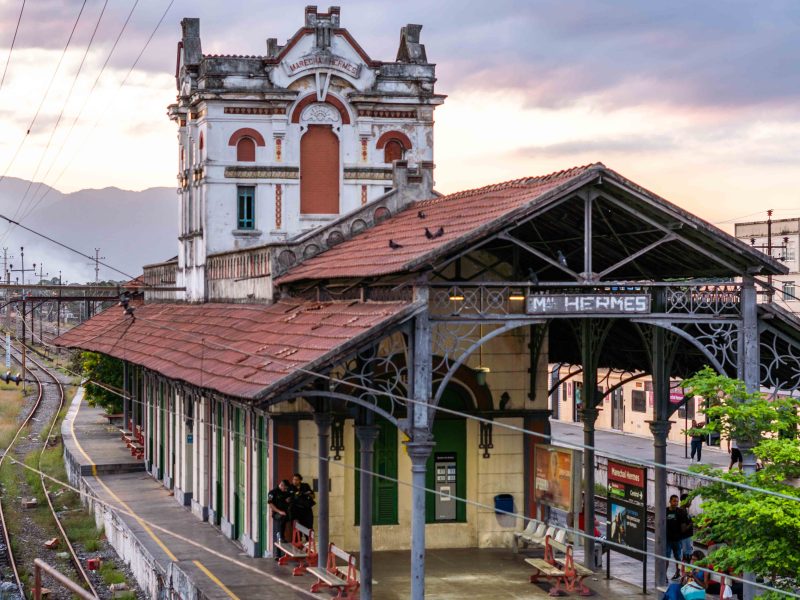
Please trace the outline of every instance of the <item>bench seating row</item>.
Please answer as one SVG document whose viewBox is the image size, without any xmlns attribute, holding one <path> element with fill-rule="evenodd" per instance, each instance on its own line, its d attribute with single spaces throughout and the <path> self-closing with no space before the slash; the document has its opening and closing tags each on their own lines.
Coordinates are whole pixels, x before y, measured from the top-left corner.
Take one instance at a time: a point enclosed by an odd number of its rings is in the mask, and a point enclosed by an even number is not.
<svg viewBox="0 0 800 600">
<path fill-rule="evenodd" d="M 292 541 L 276 543 L 275 547 L 284 553 L 278 561 L 278 565 L 286 565 L 290 563 L 297 563 L 293 570 L 293 575 L 298 576 L 309 573 L 317 577 L 317 582 L 311 586 L 311 592 L 315 593 L 325 589 L 337 591 L 336 600 L 357 600 L 360 588 L 360 575 L 356 564 L 355 557 L 330 542 L 328 548 L 327 561 L 324 568 L 317 565 L 318 553 L 313 529 L 307 528 L 294 520 L 292 530 Z"/>
<path fill-rule="evenodd" d="M 549 536 L 557 542 L 565 543 L 567 533 L 565 529 L 555 527 L 544 522 L 532 518 L 527 524 L 523 531 L 514 533 L 513 546 L 514 553 L 518 553 L 521 547 L 526 547 L 535 546 L 544 547 L 546 538 Z"/>
</svg>

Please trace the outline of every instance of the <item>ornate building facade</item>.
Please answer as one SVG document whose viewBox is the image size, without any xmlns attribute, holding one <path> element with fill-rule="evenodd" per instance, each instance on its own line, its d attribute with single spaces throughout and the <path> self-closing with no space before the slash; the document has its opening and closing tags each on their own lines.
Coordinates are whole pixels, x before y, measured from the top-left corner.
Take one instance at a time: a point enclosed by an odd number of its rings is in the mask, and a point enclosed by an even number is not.
<svg viewBox="0 0 800 600">
<path fill-rule="evenodd" d="M 433 157 L 433 112 L 445 97 L 434 93 L 435 66 L 428 62 L 424 45 L 419 43 L 421 25 L 401 27 L 400 42 L 395 62 L 374 61 L 341 25 L 339 7 L 332 7 L 324 14 L 312 6 L 306 8 L 304 25 L 281 47 L 274 38 L 268 39 L 266 56 L 203 55 L 199 19 L 187 18 L 181 22 L 183 34 L 178 46 L 176 73 L 178 101 L 169 107 L 169 116 L 178 125 L 179 157 L 180 234 L 175 283 L 186 287 L 185 300 L 193 302 L 215 299 L 208 285 L 209 257 L 243 249 L 279 245 L 374 201 L 393 189 L 392 162 L 401 158 L 422 169 L 431 170 Z"/>
</svg>

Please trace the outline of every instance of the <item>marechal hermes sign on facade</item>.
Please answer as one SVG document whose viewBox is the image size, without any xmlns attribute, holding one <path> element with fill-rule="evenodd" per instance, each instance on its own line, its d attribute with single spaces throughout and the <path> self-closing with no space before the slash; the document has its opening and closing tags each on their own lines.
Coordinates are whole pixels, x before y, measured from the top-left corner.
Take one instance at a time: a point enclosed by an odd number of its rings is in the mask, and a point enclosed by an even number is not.
<svg viewBox="0 0 800 600">
<path fill-rule="evenodd" d="M 296 60 L 292 61 L 283 61 L 282 65 L 288 76 L 292 76 L 307 70 L 322 68 L 329 69 L 342 72 L 354 78 L 358 78 L 360 74 L 361 66 L 339 56 L 326 53 L 315 53 L 303 56 Z"/>
<path fill-rule="evenodd" d="M 527 314 L 628 314 L 649 313 L 651 303 L 649 294 L 540 294 L 527 296 Z"/>
</svg>

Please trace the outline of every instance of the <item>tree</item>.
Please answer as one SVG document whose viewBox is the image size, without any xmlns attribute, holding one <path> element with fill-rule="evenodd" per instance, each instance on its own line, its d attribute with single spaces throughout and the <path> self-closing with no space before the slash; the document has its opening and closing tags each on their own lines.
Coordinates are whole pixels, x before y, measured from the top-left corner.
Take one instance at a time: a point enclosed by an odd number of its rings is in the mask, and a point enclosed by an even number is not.
<svg viewBox="0 0 800 600">
<path fill-rule="evenodd" d="M 683 383 L 684 389 L 704 399 L 703 411 L 709 420 L 701 430 L 705 433 L 716 432 L 739 441 L 741 447 L 750 448 L 763 464 L 763 468 L 753 473 L 727 472 L 704 465 L 693 467 L 695 471 L 722 479 L 724 482 L 713 482 L 695 490 L 691 495 L 702 497 L 701 513 L 696 520 L 699 535 L 721 544 L 711 551 L 704 562 L 718 570 L 739 573 L 751 572 L 773 587 L 798 592 L 800 567 L 800 486 L 800 442 L 797 438 L 799 401 L 793 398 L 770 399 L 760 392 L 747 392 L 744 382 L 718 374 L 706 367 Z M 761 596 L 765 598 L 786 597 L 775 591 Z M 731 486 L 727 482 L 745 484 L 752 489 Z M 788 497 L 773 496 L 761 490 L 778 493 Z"/>
<path fill-rule="evenodd" d="M 111 391 L 107 388 L 119 390 L 123 387 L 123 366 L 121 361 L 103 354 L 91 352 L 82 352 L 81 357 L 81 374 L 90 381 L 85 385 L 86 395 L 90 405 L 103 407 L 110 414 L 122 412 L 122 396 L 118 393 Z M 104 388 L 92 382 L 97 382 L 103 384 Z"/>
</svg>

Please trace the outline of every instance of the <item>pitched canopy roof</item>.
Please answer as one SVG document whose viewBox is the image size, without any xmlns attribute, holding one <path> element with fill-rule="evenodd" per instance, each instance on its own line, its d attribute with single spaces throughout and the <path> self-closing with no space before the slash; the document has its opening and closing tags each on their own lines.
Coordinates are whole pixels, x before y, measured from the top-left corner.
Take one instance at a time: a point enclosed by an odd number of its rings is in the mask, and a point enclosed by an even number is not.
<svg viewBox="0 0 800 600">
<path fill-rule="evenodd" d="M 566 254 L 583 255 L 583 204 L 575 193 L 591 186 L 602 186 L 607 198 L 595 202 L 595 253 L 606 253 L 607 263 L 613 264 L 639 248 L 655 243 L 664 233 L 664 227 L 679 231 L 685 246 L 665 244 L 632 262 L 625 273 L 614 275 L 638 278 L 734 276 L 752 268 L 774 273 L 786 271 L 784 266 L 715 227 L 636 184 L 598 162 L 537 177 L 524 178 L 412 203 L 403 210 L 373 227 L 301 263 L 276 280 L 279 285 L 304 280 L 375 277 L 413 271 L 435 263 L 537 212 L 543 215 L 535 224 L 536 233 L 528 243 L 542 248 L 554 243 L 562 244 Z M 730 267 L 710 266 L 709 255 L 721 257 Z M 626 212 L 621 205 L 637 210 L 640 216 Z M 545 210 L 558 205 L 560 213 Z M 695 253 L 694 262 L 688 259 L 693 247 Z"/>
<path fill-rule="evenodd" d="M 252 305 L 212 303 L 199 305 L 175 304 L 149 304 L 136 307 L 134 320 L 118 308 L 108 309 L 57 338 L 56 345 L 98 352 L 154 370 L 170 378 L 239 398 L 258 399 L 269 393 L 280 391 L 305 375 L 297 369 L 314 369 L 333 360 L 374 336 L 384 335 L 388 326 L 401 322 L 415 312 L 415 305 L 403 302 L 313 302 L 299 300 L 281 301 L 271 305 Z"/>
</svg>

